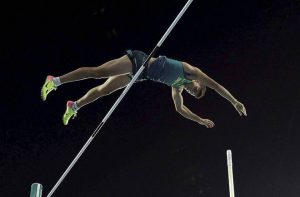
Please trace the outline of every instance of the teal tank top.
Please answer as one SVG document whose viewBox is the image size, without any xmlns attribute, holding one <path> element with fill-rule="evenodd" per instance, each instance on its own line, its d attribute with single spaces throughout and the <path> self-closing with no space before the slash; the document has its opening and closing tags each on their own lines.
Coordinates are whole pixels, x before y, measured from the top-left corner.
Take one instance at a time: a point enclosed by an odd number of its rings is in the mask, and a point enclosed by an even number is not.
<svg viewBox="0 0 300 197">
<path fill-rule="evenodd" d="M 159 82 L 175 88 L 178 88 L 188 83 L 191 83 L 192 81 L 188 79 L 186 79 L 184 71 L 182 62 L 169 58 L 165 56 L 160 56 L 148 67 L 147 72 L 147 78 L 156 82 Z"/>
</svg>

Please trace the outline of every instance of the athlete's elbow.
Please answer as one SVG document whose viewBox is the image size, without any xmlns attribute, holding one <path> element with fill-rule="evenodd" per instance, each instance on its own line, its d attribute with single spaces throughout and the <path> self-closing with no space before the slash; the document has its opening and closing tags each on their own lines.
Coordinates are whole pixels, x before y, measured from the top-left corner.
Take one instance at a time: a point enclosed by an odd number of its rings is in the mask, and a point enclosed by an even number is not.
<svg viewBox="0 0 300 197">
<path fill-rule="evenodd" d="M 175 108 L 178 113 L 182 114 L 183 112 L 183 107 L 181 106 L 176 106 Z"/>
<path fill-rule="evenodd" d="M 212 89 L 216 91 L 220 90 L 222 87 L 221 85 L 215 82 L 211 82 L 213 83 L 208 83 L 208 85 L 207 86 Z"/>
</svg>

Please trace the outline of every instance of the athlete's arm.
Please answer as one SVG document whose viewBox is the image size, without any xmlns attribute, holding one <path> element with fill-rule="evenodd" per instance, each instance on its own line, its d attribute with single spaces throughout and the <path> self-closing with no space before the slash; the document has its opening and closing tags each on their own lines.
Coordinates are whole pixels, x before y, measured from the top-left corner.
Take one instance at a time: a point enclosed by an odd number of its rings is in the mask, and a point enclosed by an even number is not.
<svg viewBox="0 0 300 197">
<path fill-rule="evenodd" d="M 214 124 L 211 120 L 207 119 L 200 118 L 200 117 L 192 112 L 183 104 L 182 89 L 173 88 L 172 86 L 172 97 L 175 105 L 176 111 L 186 118 L 197 122 L 198 123 L 202 125 L 204 125 L 208 128 L 212 128 L 214 125 Z"/>
<path fill-rule="evenodd" d="M 219 94 L 226 99 L 233 105 L 240 115 L 244 115 L 247 116 L 246 110 L 243 104 L 238 101 L 228 90 L 211 78 L 201 71 L 200 69 L 193 67 L 194 68 L 189 68 L 191 69 L 193 74 L 191 75 L 195 77 L 195 80 L 198 80 L 206 86 L 214 90 Z"/>
</svg>

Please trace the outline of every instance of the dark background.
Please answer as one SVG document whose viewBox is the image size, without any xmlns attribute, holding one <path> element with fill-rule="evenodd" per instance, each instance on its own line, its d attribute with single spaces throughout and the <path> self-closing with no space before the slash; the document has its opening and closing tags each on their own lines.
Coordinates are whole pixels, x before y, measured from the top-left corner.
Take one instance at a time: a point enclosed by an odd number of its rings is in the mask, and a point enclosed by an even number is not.
<svg viewBox="0 0 300 197">
<path fill-rule="evenodd" d="M 188 62 L 200 68 L 225 87 L 247 107 L 248 117 L 240 117 L 231 104 L 210 89 L 202 100 L 197 100 L 185 93 L 185 104 L 194 112 L 215 122 L 215 128 L 208 129 L 184 118 L 175 112 L 171 96 L 171 89 L 167 86 L 149 81 L 135 84 L 53 196 L 72 196 L 81 197 L 90 196 L 113 197 L 118 196 L 171 197 L 229 197 L 227 177 L 226 150 L 231 148 L 233 155 L 236 197 L 297 197 L 300 192 L 300 153 L 299 114 L 300 10 L 300 0 L 219 0 L 199 1 L 195 0 L 161 47 L 160 54 Z M 66 101 L 78 99 L 91 88 L 104 82 L 104 80 L 87 80 L 62 86 L 43 103 L 40 98 L 40 89 L 47 74 L 58 76 L 81 66 L 95 66 L 122 55 L 125 49 L 140 49 L 149 54 L 186 2 L 182 0 L 143 1 L 139 0 L 115 1 L 36 1 L 11 1 L 9 5 L 1 6 L 1 94 L 0 171 L 0 196 L 29 196 L 31 182 L 43 183 L 45 197 L 51 189 L 118 97 L 121 91 L 115 93 L 81 109 L 76 119 L 71 121 L 70 126 L 63 126 L 61 120 Z"/>
</svg>

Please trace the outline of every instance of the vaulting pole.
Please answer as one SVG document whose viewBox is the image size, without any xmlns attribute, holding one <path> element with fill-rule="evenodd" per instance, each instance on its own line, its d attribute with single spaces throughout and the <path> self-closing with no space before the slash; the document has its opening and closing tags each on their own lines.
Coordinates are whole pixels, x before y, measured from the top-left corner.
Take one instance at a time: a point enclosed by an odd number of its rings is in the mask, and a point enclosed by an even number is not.
<svg viewBox="0 0 300 197">
<path fill-rule="evenodd" d="M 75 164 L 95 137 L 101 129 L 107 120 L 121 101 L 126 94 L 139 76 L 141 74 L 151 57 L 153 57 L 155 53 L 159 50 L 160 47 L 173 29 L 182 16 L 188 8 L 192 2 L 194 0 L 188 0 L 188 1 L 177 16 L 165 33 L 154 49 L 152 51 L 140 68 L 134 76 L 130 83 L 127 86 L 117 100 L 103 119 L 101 123 L 96 128 L 93 133 L 79 152 L 68 167 L 60 178 L 52 189 L 47 196 L 47 197 L 51 197 L 61 183 Z"/>
</svg>

